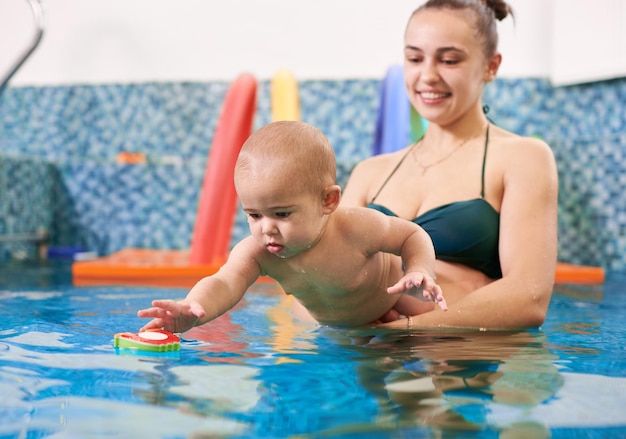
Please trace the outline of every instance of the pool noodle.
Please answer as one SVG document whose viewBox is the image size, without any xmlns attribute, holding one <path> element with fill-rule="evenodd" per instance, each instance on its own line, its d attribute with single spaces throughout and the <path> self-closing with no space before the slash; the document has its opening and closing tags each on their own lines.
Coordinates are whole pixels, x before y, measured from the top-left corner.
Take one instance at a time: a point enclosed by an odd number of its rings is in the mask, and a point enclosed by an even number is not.
<svg viewBox="0 0 626 439">
<path fill-rule="evenodd" d="M 373 155 L 392 152 L 402 149 L 409 143 L 410 135 L 410 104 L 406 92 L 404 83 L 403 70 L 401 65 L 393 65 L 388 68 L 385 76 L 380 85 L 379 98 L 380 99 L 377 116 L 376 127 L 373 149 Z"/>
<path fill-rule="evenodd" d="M 560 284 L 602 284 L 605 280 L 605 271 L 602 267 L 594 266 L 587 266 L 574 264 L 563 262 L 557 262 L 555 274 L 555 283 Z"/>
<path fill-rule="evenodd" d="M 279 69 L 271 80 L 271 113 L 273 122 L 286 120 L 299 121 L 301 117 L 300 103 L 299 98 L 297 81 L 291 71 L 287 69 Z"/>
<path fill-rule="evenodd" d="M 380 88 L 380 103 L 377 116 L 376 129 L 373 150 L 374 155 L 396 151 L 403 148 L 408 144 L 415 142 L 423 137 L 428 124 L 410 104 L 406 93 L 402 65 L 392 65 L 387 71 Z"/>
<path fill-rule="evenodd" d="M 421 139 L 424 135 L 429 122 L 422 118 L 412 105 L 410 107 L 410 143 L 414 143 Z"/>
<path fill-rule="evenodd" d="M 229 250 L 237 202 L 233 179 L 235 163 L 241 147 L 252 131 L 253 119 L 256 107 L 256 97 L 257 81 L 251 74 L 242 74 L 231 85 L 225 98 L 221 115 L 214 136 L 207 164 L 192 237 L 189 263 L 197 264 L 221 265 L 225 260 Z"/>
</svg>

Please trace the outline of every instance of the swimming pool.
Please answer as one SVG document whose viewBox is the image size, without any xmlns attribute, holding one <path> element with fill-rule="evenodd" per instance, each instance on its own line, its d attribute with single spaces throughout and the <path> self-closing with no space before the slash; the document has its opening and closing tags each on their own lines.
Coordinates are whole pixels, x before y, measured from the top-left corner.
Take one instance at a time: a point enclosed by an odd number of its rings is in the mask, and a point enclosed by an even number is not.
<svg viewBox="0 0 626 439">
<path fill-rule="evenodd" d="M 278 293 L 273 285 L 259 284 L 232 313 L 184 335 L 180 353 L 139 355 L 113 349 L 112 337 L 115 332 L 138 330 L 142 322 L 134 314 L 156 297 L 183 297 L 185 289 L 72 287 L 67 266 L 0 268 L 0 438 L 89 438 L 93 437 L 138 438 L 220 437 L 245 438 L 321 437 L 328 438 L 482 437 L 624 437 L 626 433 L 626 334 L 623 323 L 626 312 L 625 276 L 610 274 L 604 287 L 557 286 L 547 320 L 540 330 L 513 332 L 409 332 L 374 329 L 344 330 L 318 327 L 292 320 L 287 298 Z"/>
</svg>

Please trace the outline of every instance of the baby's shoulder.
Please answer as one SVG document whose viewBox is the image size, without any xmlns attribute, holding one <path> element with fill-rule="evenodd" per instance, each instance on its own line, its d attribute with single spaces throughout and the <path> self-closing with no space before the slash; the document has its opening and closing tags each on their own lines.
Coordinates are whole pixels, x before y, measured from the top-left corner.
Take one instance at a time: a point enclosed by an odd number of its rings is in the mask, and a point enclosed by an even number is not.
<svg viewBox="0 0 626 439">
<path fill-rule="evenodd" d="M 387 216 L 376 210 L 371 208 L 356 206 L 339 206 L 334 213 L 332 227 L 342 235 L 359 239 L 365 234 L 370 234 L 378 230 L 384 226 Z"/>
</svg>

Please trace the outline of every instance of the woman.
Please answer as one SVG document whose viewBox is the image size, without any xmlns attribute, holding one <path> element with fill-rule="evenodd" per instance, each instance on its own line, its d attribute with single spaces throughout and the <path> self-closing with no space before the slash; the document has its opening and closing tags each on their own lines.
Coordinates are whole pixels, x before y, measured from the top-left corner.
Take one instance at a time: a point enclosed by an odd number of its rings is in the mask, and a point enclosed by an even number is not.
<svg viewBox="0 0 626 439">
<path fill-rule="evenodd" d="M 418 223 L 431 235 L 437 255 L 435 273 L 449 305 L 448 312 L 433 309 L 417 316 L 402 317 L 392 311 L 385 319 L 385 326 L 402 328 L 442 326 L 505 329 L 537 327 L 543 323 L 552 293 L 557 251 L 557 172 L 553 155 L 548 145 L 538 139 L 521 137 L 490 123 L 484 113 L 481 98 L 484 85 L 495 78 L 502 58 L 497 49 L 496 19 L 501 20 L 513 12 L 503 0 L 430 0 L 416 10 L 410 18 L 405 32 L 404 73 L 409 100 L 419 114 L 429 122 L 426 133 L 421 140 L 398 152 L 372 157 L 356 166 L 346 186 L 342 204 L 368 206 Z"/>
</svg>

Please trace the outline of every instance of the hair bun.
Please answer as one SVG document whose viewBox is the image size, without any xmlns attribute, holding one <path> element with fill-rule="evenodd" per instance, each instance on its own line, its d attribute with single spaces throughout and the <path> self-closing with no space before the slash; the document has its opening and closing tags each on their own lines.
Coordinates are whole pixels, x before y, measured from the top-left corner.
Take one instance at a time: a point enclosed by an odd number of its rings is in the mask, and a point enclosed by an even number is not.
<svg viewBox="0 0 626 439">
<path fill-rule="evenodd" d="M 503 0 L 483 0 L 483 2 L 486 6 L 494 11 L 495 18 L 500 21 L 507 17 L 509 14 L 513 15 L 512 8 Z"/>
</svg>

